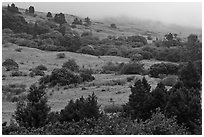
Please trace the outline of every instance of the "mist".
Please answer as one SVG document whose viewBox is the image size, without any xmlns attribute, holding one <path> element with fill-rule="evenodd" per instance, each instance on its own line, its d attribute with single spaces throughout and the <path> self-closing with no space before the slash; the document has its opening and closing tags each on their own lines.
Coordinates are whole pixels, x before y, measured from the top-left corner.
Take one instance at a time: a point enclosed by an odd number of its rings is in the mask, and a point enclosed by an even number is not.
<svg viewBox="0 0 204 137">
<path fill-rule="evenodd" d="M 27 8 L 30 6 L 34 6 L 36 11 L 48 12 L 49 11 L 53 13 L 58 13 L 60 12 L 74 15 L 82 17 L 89 17 L 97 20 L 104 19 L 110 17 L 115 17 L 113 18 L 122 17 L 126 17 L 133 20 L 135 19 L 139 19 L 155 21 L 161 22 L 167 24 L 174 24 L 182 26 L 186 26 L 198 28 L 202 28 L 202 3 L 200 2 L 163 2 L 164 3 L 158 2 L 116 2 L 74 2 L 37 2 L 16 2 L 15 5 L 20 8 Z M 11 4 L 12 3 L 4 2 L 3 5 Z"/>
</svg>

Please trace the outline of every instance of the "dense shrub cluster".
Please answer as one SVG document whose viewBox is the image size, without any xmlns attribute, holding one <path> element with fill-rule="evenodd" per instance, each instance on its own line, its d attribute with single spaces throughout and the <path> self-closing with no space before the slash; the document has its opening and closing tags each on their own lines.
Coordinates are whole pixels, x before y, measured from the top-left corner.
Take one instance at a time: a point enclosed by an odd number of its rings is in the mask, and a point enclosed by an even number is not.
<svg viewBox="0 0 204 137">
<path fill-rule="evenodd" d="M 150 87 L 144 78 L 143 81 L 138 80 L 135 84 L 131 89 L 131 93 L 129 97 L 129 101 L 124 107 L 124 111 L 126 116 L 130 116 L 134 119 L 141 119 L 145 120 L 151 118 L 151 113 L 155 111 L 158 107 L 164 113 L 166 117 L 174 117 L 175 115 L 177 122 L 178 120 L 178 125 L 183 125 L 187 128 L 190 133 L 195 134 L 201 134 L 201 117 L 202 113 L 201 104 L 201 96 L 199 86 L 200 82 L 197 76 L 196 71 L 193 67 L 191 63 L 190 63 L 181 70 L 181 74 L 180 79 L 168 92 L 163 84 L 160 82 L 154 90 L 150 92 Z M 184 73 L 190 73 L 195 75 L 193 76 Z M 183 73 L 184 75 L 190 77 L 182 77 Z"/>
<path fill-rule="evenodd" d="M 125 63 L 119 63 L 119 64 L 111 62 L 107 62 L 102 68 L 102 73 L 108 73 L 117 72 L 121 69 L 124 64 Z"/>
<path fill-rule="evenodd" d="M 150 76 L 158 78 L 160 74 L 171 75 L 178 75 L 179 70 L 179 66 L 171 63 L 159 63 L 161 64 L 156 64 L 152 65 L 149 69 L 149 72 Z"/>
<path fill-rule="evenodd" d="M 41 78 L 40 80 L 40 84 L 49 84 L 49 86 L 54 86 L 58 84 L 58 85 L 63 86 L 71 84 L 75 84 L 75 85 L 81 82 L 81 78 L 76 74 L 75 74 L 71 71 L 69 69 L 63 68 L 57 68 L 53 70 L 51 74 L 52 75 L 46 75 L 46 76 Z"/>
</svg>

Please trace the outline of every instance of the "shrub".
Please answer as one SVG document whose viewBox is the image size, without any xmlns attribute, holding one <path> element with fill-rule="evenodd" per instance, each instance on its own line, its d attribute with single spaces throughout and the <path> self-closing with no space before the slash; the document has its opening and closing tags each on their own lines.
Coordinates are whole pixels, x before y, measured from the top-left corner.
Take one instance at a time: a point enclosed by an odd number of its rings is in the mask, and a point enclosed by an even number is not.
<svg viewBox="0 0 204 137">
<path fill-rule="evenodd" d="M 153 53 L 147 51 L 143 51 L 139 53 L 141 54 L 143 59 L 149 59 L 153 58 Z"/>
<path fill-rule="evenodd" d="M 38 65 L 35 69 L 42 70 L 42 71 L 46 71 L 47 69 L 47 67 L 41 64 L 42 65 Z"/>
<path fill-rule="evenodd" d="M 173 75 L 177 75 L 179 70 L 179 66 L 177 65 L 176 65 L 169 63 L 158 63 L 160 64 L 155 64 L 151 66 L 150 65 L 149 72 L 150 76 L 158 78 L 159 76 L 159 74 L 164 74 L 168 75 L 169 74 Z"/>
<path fill-rule="evenodd" d="M 116 27 L 117 29 L 116 24 L 110 24 L 110 27 L 116 29 Z"/>
<path fill-rule="evenodd" d="M 86 81 L 90 82 L 91 81 L 95 80 L 95 77 L 90 74 L 92 73 L 86 72 L 82 72 L 80 73 L 80 77 L 81 77 L 83 82 Z"/>
<path fill-rule="evenodd" d="M 127 82 L 130 82 L 135 79 L 135 76 L 129 76 L 131 77 L 127 77 Z"/>
<path fill-rule="evenodd" d="M 14 77 L 19 76 L 23 76 L 23 73 L 20 71 L 12 71 L 11 76 Z"/>
<path fill-rule="evenodd" d="M 44 70 L 36 69 L 37 68 L 33 69 L 32 70 L 29 75 L 32 77 L 37 76 L 44 76 L 46 74 L 42 71 Z"/>
<path fill-rule="evenodd" d="M 107 62 L 102 68 L 102 72 L 104 73 L 108 73 L 117 72 L 121 69 L 124 64 L 124 63 L 117 64 L 112 62 Z"/>
<path fill-rule="evenodd" d="M 161 81 L 165 86 L 172 86 L 176 84 L 178 80 L 178 77 L 176 76 L 170 75 L 172 76 L 168 76 Z"/>
<path fill-rule="evenodd" d="M 5 67 L 7 71 L 16 70 L 20 69 L 19 68 L 18 64 L 13 60 L 11 59 L 7 59 L 2 63 L 3 64 L 1 65 Z"/>
<path fill-rule="evenodd" d="M 51 74 L 52 75 L 49 75 L 45 76 L 40 79 L 40 84 L 49 84 L 49 86 L 54 86 L 58 84 L 58 85 L 63 86 L 69 85 L 71 84 L 75 84 L 75 85 L 81 82 L 81 80 L 79 76 L 74 74 L 74 73 L 69 70 L 70 69 L 61 68 L 59 69 L 57 68 L 53 70 Z"/>
<path fill-rule="evenodd" d="M 119 73 L 122 74 L 143 74 L 144 71 L 143 64 L 137 63 L 127 63 L 129 64 L 124 64 L 122 68 L 121 68 Z"/>
<path fill-rule="evenodd" d="M 15 49 L 15 51 L 20 52 L 22 51 L 22 48 L 19 48 Z"/>
<path fill-rule="evenodd" d="M 104 106 L 104 112 L 107 113 L 115 113 L 122 112 L 123 111 L 123 107 L 120 105 L 106 105 L 108 106 Z"/>
<path fill-rule="evenodd" d="M 79 71 L 79 67 L 74 59 L 69 59 L 67 62 L 63 63 L 62 68 L 64 68 L 68 69 L 72 71 L 78 72 Z"/>
<path fill-rule="evenodd" d="M 97 102 L 97 98 L 94 93 L 91 95 L 90 95 L 85 99 L 84 100 L 83 96 L 79 99 L 78 99 L 74 102 L 72 99 L 65 108 L 61 110 L 60 115 L 60 121 L 62 122 L 66 121 L 70 122 L 74 120 L 74 121 L 78 121 L 87 118 L 98 118 L 100 116 L 99 107 Z"/>
<path fill-rule="evenodd" d="M 57 56 L 58 59 L 63 58 L 65 58 L 65 53 L 58 53 Z"/>
<path fill-rule="evenodd" d="M 139 61 L 143 59 L 143 56 L 140 54 L 135 54 L 131 57 L 131 61 L 135 62 Z"/>
</svg>

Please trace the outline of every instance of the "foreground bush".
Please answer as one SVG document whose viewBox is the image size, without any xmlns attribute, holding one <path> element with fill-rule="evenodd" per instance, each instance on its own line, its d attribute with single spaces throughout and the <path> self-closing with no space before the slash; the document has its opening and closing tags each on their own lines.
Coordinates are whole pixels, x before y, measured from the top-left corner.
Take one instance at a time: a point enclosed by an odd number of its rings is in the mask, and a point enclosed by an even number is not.
<svg viewBox="0 0 204 137">
<path fill-rule="evenodd" d="M 86 118 L 77 122 L 66 122 L 62 123 L 56 122 L 52 124 L 47 125 L 42 128 L 28 130 L 24 128 L 18 127 L 3 127 L 3 134 L 11 134 L 16 135 L 14 134 L 27 135 L 184 135 L 189 134 L 183 126 L 179 126 L 176 122 L 175 118 L 167 118 L 159 111 L 157 111 L 157 112 L 153 114 L 151 118 L 144 122 L 140 121 L 141 122 L 134 121 L 128 118 L 121 117 L 116 115 L 108 116 L 105 114 L 97 119 L 93 118 L 89 119 Z"/>
</svg>

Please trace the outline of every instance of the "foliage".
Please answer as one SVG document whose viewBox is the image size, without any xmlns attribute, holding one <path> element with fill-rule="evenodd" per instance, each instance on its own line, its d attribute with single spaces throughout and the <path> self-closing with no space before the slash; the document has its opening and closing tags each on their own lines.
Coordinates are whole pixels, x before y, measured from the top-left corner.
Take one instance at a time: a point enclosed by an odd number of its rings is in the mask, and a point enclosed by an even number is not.
<svg viewBox="0 0 204 137">
<path fill-rule="evenodd" d="M 176 84 L 178 80 L 178 77 L 174 75 L 170 75 L 168 76 L 163 79 L 162 80 L 161 82 L 166 86 L 172 86 Z"/>
<path fill-rule="evenodd" d="M 19 13 L 18 8 L 18 6 L 17 8 L 13 2 L 11 5 L 11 7 L 8 3 L 7 10 L 13 13 Z"/>
<path fill-rule="evenodd" d="M 27 28 L 27 23 L 24 18 L 25 17 L 23 17 L 19 15 L 15 15 L 7 13 L 2 13 L 2 29 L 8 28 L 15 32 L 26 32 Z"/>
<path fill-rule="evenodd" d="M 29 13 L 35 14 L 34 13 L 35 11 L 33 6 L 30 6 L 29 9 Z"/>
<path fill-rule="evenodd" d="M 50 12 L 48 12 L 46 16 L 47 17 L 52 17 L 52 13 Z"/>
<path fill-rule="evenodd" d="M 2 63 L 2 67 L 3 65 L 5 67 L 7 71 L 16 70 L 20 69 L 19 68 L 18 64 L 12 59 L 7 59 Z"/>
<path fill-rule="evenodd" d="M 146 80 L 143 79 L 143 81 L 140 80 L 136 81 L 134 86 L 132 87 L 131 88 L 131 94 L 129 96 L 129 101 L 124 107 L 124 115 L 129 116 L 131 116 L 131 118 L 136 119 L 136 118 L 139 119 L 145 120 L 149 118 L 150 118 L 151 114 L 149 108 L 148 110 L 149 104 L 147 103 L 149 99 L 149 97 L 150 87 Z"/>
<path fill-rule="evenodd" d="M 154 65 L 150 66 L 149 71 L 150 76 L 158 78 L 159 76 L 159 74 L 164 74 L 168 75 L 169 74 L 173 75 L 177 75 L 179 70 L 179 66 L 171 63 L 159 63 L 157 64 L 152 64 Z"/>
<path fill-rule="evenodd" d="M 72 23 L 73 24 L 78 25 L 82 25 L 82 20 L 77 18 L 76 17 Z"/>
<path fill-rule="evenodd" d="M 116 24 L 110 24 L 110 27 L 116 29 L 117 28 Z"/>
<path fill-rule="evenodd" d="M 50 87 L 57 85 L 57 84 L 61 86 L 63 86 L 67 85 L 80 83 L 81 81 L 80 77 L 77 75 L 76 75 L 68 69 L 64 68 L 57 68 L 53 70 L 51 74 L 52 75 L 47 75 L 43 77 L 40 79 L 40 83 L 41 85 L 45 84 L 49 84 L 49 86 L 52 86 Z"/>
<path fill-rule="evenodd" d="M 144 71 L 143 64 L 137 63 L 127 63 L 129 64 L 124 64 L 120 70 L 119 73 L 122 74 L 143 74 Z"/>
<path fill-rule="evenodd" d="M 144 44 L 142 45 L 146 45 L 147 43 L 147 42 L 146 38 L 145 38 L 141 36 L 129 36 L 127 39 L 128 42 L 140 42 Z"/>
<path fill-rule="evenodd" d="M 64 68 L 68 69 L 72 71 L 78 72 L 79 71 L 79 67 L 74 59 L 69 59 L 68 61 L 63 63 L 62 68 Z"/>
<path fill-rule="evenodd" d="M 27 76 L 27 74 L 20 71 L 12 71 L 11 75 L 12 77 L 21 76 Z"/>
<path fill-rule="evenodd" d="M 29 75 L 32 77 L 37 76 L 44 76 L 45 75 L 44 71 L 38 68 L 34 68 L 34 70 L 33 68 Z"/>
<path fill-rule="evenodd" d="M 57 56 L 58 59 L 63 58 L 65 58 L 65 53 L 58 53 Z"/>
<path fill-rule="evenodd" d="M 140 54 L 135 54 L 131 57 L 131 61 L 136 62 L 134 61 L 139 61 L 143 59 L 143 56 Z"/>
<path fill-rule="evenodd" d="M 201 98 L 200 93 L 198 89 L 192 89 L 194 88 L 188 89 L 186 88 L 181 85 L 180 86 L 176 85 L 169 91 L 169 96 L 168 101 L 166 106 L 166 110 L 167 116 L 176 116 L 176 118 L 178 122 L 179 125 L 184 124 L 192 134 L 201 134 L 201 119 L 202 115 L 201 102 Z"/>
<path fill-rule="evenodd" d="M 45 91 L 45 87 L 42 86 L 38 87 L 34 85 L 32 85 L 27 96 L 27 100 L 25 102 L 21 101 L 20 100 L 17 104 L 17 108 L 15 112 L 14 117 L 18 124 L 23 127 L 28 128 L 36 127 L 35 128 L 41 127 L 45 125 L 47 120 L 47 116 L 50 110 L 50 108 L 47 104 L 47 100 Z"/>
<path fill-rule="evenodd" d="M 80 77 L 82 78 L 82 81 L 88 81 L 89 82 L 95 80 L 95 77 L 93 76 L 92 75 L 89 71 L 84 71 L 80 73 Z"/>
<path fill-rule="evenodd" d="M 199 89 L 201 88 L 200 79 L 198 72 L 197 72 L 195 67 L 194 66 L 192 62 L 188 62 L 188 64 L 181 69 L 180 73 L 179 78 L 183 83 L 185 87 L 189 89 L 192 88 Z"/>
<path fill-rule="evenodd" d="M 104 73 L 108 73 L 117 72 L 121 69 L 124 64 L 125 63 L 116 64 L 118 63 L 108 62 L 103 66 L 102 67 L 102 72 Z"/>
<path fill-rule="evenodd" d="M 91 21 L 89 17 L 87 17 L 83 20 L 85 20 L 87 26 L 91 25 Z"/>
<path fill-rule="evenodd" d="M 42 65 L 38 65 L 38 66 L 34 68 L 36 69 L 44 71 L 48 70 L 47 69 L 47 67 L 46 66 L 41 64 Z"/>
<path fill-rule="evenodd" d="M 94 93 L 91 95 L 90 95 L 85 99 L 84 100 L 83 96 L 75 101 L 71 100 L 65 108 L 61 110 L 60 114 L 60 118 L 59 118 L 61 122 L 68 121 L 78 121 L 87 118 L 98 118 L 100 116 L 99 107 L 97 102 L 97 98 Z"/>
<path fill-rule="evenodd" d="M 62 13 L 58 13 L 60 14 L 55 14 L 54 21 L 57 23 L 62 24 L 67 23 L 65 19 L 65 15 Z"/>
</svg>

